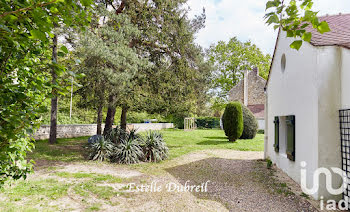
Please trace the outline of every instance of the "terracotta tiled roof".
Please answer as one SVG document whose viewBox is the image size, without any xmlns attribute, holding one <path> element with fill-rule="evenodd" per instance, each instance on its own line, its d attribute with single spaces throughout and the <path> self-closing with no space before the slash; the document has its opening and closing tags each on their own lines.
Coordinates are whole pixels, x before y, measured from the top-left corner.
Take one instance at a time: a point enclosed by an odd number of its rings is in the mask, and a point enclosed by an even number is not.
<svg viewBox="0 0 350 212">
<path fill-rule="evenodd" d="M 339 46 L 343 47 L 348 48 L 350 49 L 350 14 L 340 14 L 338 15 L 324 16 L 319 18 L 321 22 L 322 21 L 326 21 L 330 27 L 331 31 L 323 34 L 321 34 L 311 27 L 308 27 L 307 30 L 308 31 L 312 32 L 312 38 L 310 43 L 315 46 Z"/>
<path fill-rule="evenodd" d="M 248 105 L 247 107 L 249 108 L 256 118 L 264 118 L 264 104 L 258 104 L 256 105 Z"/>
</svg>

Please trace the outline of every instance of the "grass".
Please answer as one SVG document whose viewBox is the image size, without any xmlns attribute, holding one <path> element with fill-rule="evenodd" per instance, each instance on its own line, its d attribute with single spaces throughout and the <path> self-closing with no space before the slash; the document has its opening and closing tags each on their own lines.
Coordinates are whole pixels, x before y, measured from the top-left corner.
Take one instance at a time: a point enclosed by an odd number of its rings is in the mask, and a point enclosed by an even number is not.
<svg viewBox="0 0 350 212">
<path fill-rule="evenodd" d="M 35 160 L 39 159 L 44 160 L 61 161 L 66 162 L 84 160 L 83 154 L 85 149 L 83 147 L 89 137 L 81 137 L 77 138 L 71 138 L 57 139 L 58 143 L 53 145 L 49 144 L 47 139 L 45 140 L 41 140 L 35 141 L 35 150 L 31 153 L 27 154 L 29 158 Z"/>
<path fill-rule="evenodd" d="M 250 140 L 238 140 L 233 143 L 228 141 L 223 130 L 216 129 L 208 130 L 201 130 L 187 131 L 175 129 L 161 131 L 169 148 L 169 160 L 191 152 L 199 150 L 212 149 L 229 149 L 243 151 L 263 151 L 264 145 L 264 134 L 257 134 L 255 138 Z M 30 159 L 39 160 L 61 161 L 65 162 L 78 161 L 83 161 L 85 150 L 83 147 L 87 142 L 88 137 L 78 137 L 80 138 L 61 139 L 57 139 L 58 144 L 52 145 L 48 144 L 48 140 L 40 140 L 35 143 L 36 149 L 28 155 Z"/>
<path fill-rule="evenodd" d="M 243 151 L 264 151 L 264 134 L 257 134 L 255 138 L 250 140 L 238 140 L 233 143 L 229 142 L 225 135 L 223 130 L 215 129 L 213 130 L 196 130 L 192 131 L 174 130 L 165 130 L 161 131 L 168 146 L 170 151 L 170 159 L 172 159 L 191 152 L 196 150 L 215 149 L 229 149 Z"/>
<path fill-rule="evenodd" d="M 89 179 L 93 182 L 100 183 L 98 182 L 115 183 L 122 183 L 124 179 L 116 177 L 107 174 L 107 175 L 92 173 L 86 173 L 80 172 L 76 173 L 64 172 L 55 172 L 54 174 L 59 177 L 63 178 L 67 178 L 84 179 Z"/>
</svg>

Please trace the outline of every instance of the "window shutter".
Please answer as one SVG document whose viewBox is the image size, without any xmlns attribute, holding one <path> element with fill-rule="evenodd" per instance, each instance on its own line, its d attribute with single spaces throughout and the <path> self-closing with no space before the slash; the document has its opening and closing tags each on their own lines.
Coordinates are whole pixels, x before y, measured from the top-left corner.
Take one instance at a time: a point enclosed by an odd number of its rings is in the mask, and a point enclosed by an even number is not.
<svg viewBox="0 0 350 212">
<path fill-rule="evenodd" d="M 286 117 L 287 131 L 287 149 L 286 151 L 288 159 L 295 161 L 295 116 L 288 116 Z"/>
<path fill-rule="evenodd" d="M 274 147 L 276 152 L 279 152 L 279 117 L 276 116 L 274 119 L 275 129 L 275 140 Z"/>
</svg>

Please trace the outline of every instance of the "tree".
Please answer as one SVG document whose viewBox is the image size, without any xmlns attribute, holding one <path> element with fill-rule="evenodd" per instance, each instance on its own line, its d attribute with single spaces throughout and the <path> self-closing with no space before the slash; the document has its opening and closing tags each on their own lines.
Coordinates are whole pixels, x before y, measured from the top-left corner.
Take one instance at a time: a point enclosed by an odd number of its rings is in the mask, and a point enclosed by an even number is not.
<svg viewBox="0 0 350 212">
<path fill-rule="evenodd" d="M 197 81 L 203 76 L 199 76 L 201 63 L 197 60 L 203 55 L 195 56 L 199 53 L 198 48 L 194 43 L 194 34 L 203 26 L 205 18 L 203 14 L 191 22 L 186 17 L 186 9 L 182 6 L 186 1 L 181 0 L 149 1 L 142 2 L 138 1 L 126 1 L 106 1 L 105 3 L 113 8 L 117 15 L 126 14 L 130 19 L 132 24 L 138 27 L 141 36 L 132 38 L 129 43 L 129 48 L 136 49 L 140 57 L 147 57 L 153 66 L 146 68 L 141 68 L 132 80 L 128 82 L 126 87 L 118 92 L 115 98 L 115 103 L 111 103 L 107 113 L 106 122 L 111 123 L 116 105 L 122 108 L 121 124 L 122 128 L 126 128 L 126 119 L 127 111 L 134 110 L 144 110 L 148 112 L 162 112 L 169 111 L 169 108 L 182 108 L 190 97 L 195 100 L 195 96 L 191 89 L 193 86 L 198 85 Z"/>
<path fill-rule="evenodd" d="M 292 37 L 298 39 L 291 43 L 290 47 L 294 49 L 299 50 L 302 45 L 303 41 L 310 42 L 312 37 L 312 33 L 306 30 L 308 27 L 312 27 L 322 34 L 330 31 L 327 21 L 320 21 L 317 16 L 318 12 L 312 10 L 313 4 L 314 4 L 313 0 L 291 0 L 289 4 L 285 4 L 284 0 L 271 0 L 266 3 L 266 10 L 270 10 L 270 12 L 266 13 L 265 16 L 266 23 L 270 25 L 274 25 L 274 30 L 279 28 L 287 33 L 287 37 Z"/>
<path fill-rule="evenodd" d="M 58 75 L 65 71 L 64 67 L 58 65 L 55 61 L 51 61 L 50 46 L 51 42 L 49 38 L 53 38 L 53 22 L 69 25 L 74 21 L 81 21 L 82 23 L 89 19 L 86 10 L 92 2 L 84 0 L 78 2 L 57 0 L 49 1 L 27 0 L 29 1 L 4 1 L 0 2 L 0 32 L 1 36 L 0 43 L 1 48 L 0 53 L 0 106 L 0 186 L 7 180 L 11 178 L 13 179 L 26 178 L 27 174 L 32 168 L 32 162 L 27 162 L 26 157 L 26 152 L 31 150 L 34 145 L 29 137 L 40 124 L 39 115 L 45 108 L 41 107 L 45 98 L 47 98 L 53 88 L 59 88 L 58 85 L 49 83 L 51 80 L 49 70 L 53 68 Z M 79 13 L 73 13 L 73 11 L 79 11 Z"/>
<path fill-rule="evenodd" d="M 98 134 L 101 133 L 102 110 L 108 95 L 108 109 L 105 126 L 105 133 L 112 127 L 114 120 L 117 101 L 121 102 L 122 95 L 131 87 L 133 87 L 132 81 L 138 73 L 143 67 L 148 65 L 148 60 L 140 57 L 135 48 L 128 47 L 130 40 L 138 38 L 141 34 L 138 30 L 130 21 L 129 17 L 123 14 L 117 15 L 113 12 L 108 11 L 100 6 L 97 10 L 93 19 L 92 26 L 89 30 L 81 34 L 76 51 L 77 56 L 81 58 L 82 63 L 79 69 L 79 73 L 84 73 L 86 77 L 82 80 L 83 87 L 79 93 L 85 97 L 91 96 L 92 101 L 86 102 L 87 104 L 98 108 L 97 117 L 98 129 Z M 106 20 L 101 24 L 97 23 L 102 19 Z M 89 100 L 89 98 L 84 99 Z"/>
<path fill-rule="evenodd" d="M 256 45 L 251 43 L 250 41 L 244 42 L 240 41 L 235 37 L 226 42 L 220 41 L 215 45 L 211 45 L 207 52 L 207 56 L 210 62 L 214 65 L 215 69 L 213 80 L 213 89 L 217 92 L 216 96 L 220 99 L 214 101 L 223 106 L 227 101 L 227 97 L 230 90 L 235 86 L 238 81 L 242 79 L 245 70 L 251 70 L 256 67 L 259 69 L 259 75 L 266 79 L 269 71 L 270 63 L 271 58 L 269 54 L 264 54 Z"/>
</svg>

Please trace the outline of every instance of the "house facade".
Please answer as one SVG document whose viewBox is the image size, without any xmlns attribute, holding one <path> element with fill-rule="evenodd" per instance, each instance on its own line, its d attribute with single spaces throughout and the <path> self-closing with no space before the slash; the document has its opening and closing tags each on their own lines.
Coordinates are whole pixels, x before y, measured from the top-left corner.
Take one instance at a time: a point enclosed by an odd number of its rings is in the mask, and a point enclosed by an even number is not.
<svg viewBox="0 0 350 212">
<path fill-rule="evenodd" d="M 265 119 L 264 115 L 265 103 L 265 96 L 264 89 L 266 82 L 266 80 L 259 76 L 259 72 L 257 68 L 256 68 L 251 71 L 246 71 L 244 74 L 244 78 L 237 83 L 229 92 L 229 101 L 239 101 L 250 109 L 256 118 L 258 122 L 259 129 L 265 129 Z"/>
<path fill-rule="evenodd" d="M 279 31 L 268 80 L 265 88 L 266 92 L 265 118 L 266 122 L 265 133 L 265 157 L 269 157 L 275 164 L 297 182 L 301 184 L 301 170 L 306 171 L 306 186 L 311 189 L 315 183 L 314 174 L 318 168 L 327 168 L 336 167 L 345 169 L 343 165 L 348 162 L 342 159 L 342 153 L 349 153 L 349 147 L 341 149 L 341 142 L 339 110 L 350 109 L 350 28 L 350 15 L 323 16 L 319 18 L 328 22 L 332 31 L 322 35 L 311 29 L 307 30 L 314 32 L 310 43 L 304 42 L 300 50 L 296 51 L 288 46 L 295 40 L 286 37 L 285 32 Z M 323 174 L 319 176 L 319 190 L 311 196 L 316 199 L 340 199 L 341 195 L 337 196 L 331 195 L 326 188 L 326 178 Z M 331 181 L 333 188 L 339 188 L 342 182 L 341 177 L 331 171 L 332 175 Z"/>
</svg>

